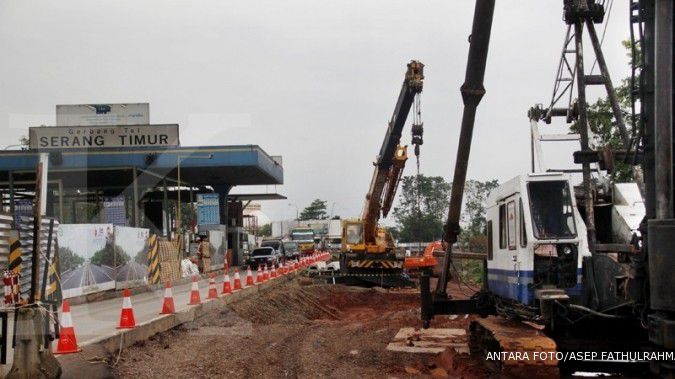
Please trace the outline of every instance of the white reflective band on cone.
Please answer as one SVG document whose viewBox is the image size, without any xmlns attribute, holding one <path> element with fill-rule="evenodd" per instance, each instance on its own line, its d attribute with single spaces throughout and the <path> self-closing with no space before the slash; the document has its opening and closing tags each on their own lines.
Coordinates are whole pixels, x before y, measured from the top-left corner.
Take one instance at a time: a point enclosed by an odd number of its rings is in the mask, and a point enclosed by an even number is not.
<svg viewBox="0 0 675 379">
<path fill-rule="evenodd" d="M 63 313 L 61 317 L 61 322 L 60 324 L 62 328 L 66 328 L 73 327 L 72 318 L 70 312 L 65 312 L 67 313 Z"/>
</svg>

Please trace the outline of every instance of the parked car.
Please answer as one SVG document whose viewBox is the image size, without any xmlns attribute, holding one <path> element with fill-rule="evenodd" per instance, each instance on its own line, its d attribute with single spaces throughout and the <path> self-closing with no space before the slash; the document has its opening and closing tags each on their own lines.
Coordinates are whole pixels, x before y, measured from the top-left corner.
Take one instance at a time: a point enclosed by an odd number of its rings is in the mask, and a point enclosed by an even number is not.
<svg viewBox="0 0 675 379">
<path fill-rule="evenodd" d="M 271 268 L 271 265 L 278 266 L 281 259 L 280 254 L 273 248 L 268 246 L 266 247 L 260 247 L 255 249 L 251 252 L 247 263 L 251 268 L 256 269 L 265 265 Z"/>
<path fill-rule="evenodd" d="M 291 241 L 284 241 L 282 244 L 284 248 L 285 252 L 285 256 L 286 260 L 292 260 L 299 259 L 301 255 L 300 252 L 299 247 L 297 242 Z"/>
</svg>

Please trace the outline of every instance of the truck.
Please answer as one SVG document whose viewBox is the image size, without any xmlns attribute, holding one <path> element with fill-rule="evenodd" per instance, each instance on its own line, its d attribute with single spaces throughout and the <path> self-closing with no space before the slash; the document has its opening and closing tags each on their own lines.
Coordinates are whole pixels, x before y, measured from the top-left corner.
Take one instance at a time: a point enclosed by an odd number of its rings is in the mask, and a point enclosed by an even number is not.
<svg viewBox="0 0 675 379">
<path fill-rule="evenodd" d="M 303 254 L 312 254 L 314 251 L 316 246 L 315 243 L 315 231 L 311 228 L 297 227 L 299 228 L 293 228 L 290 233 L 290 239 L 298 244 L 298 247 L 302 255 Z"/>
</svg>

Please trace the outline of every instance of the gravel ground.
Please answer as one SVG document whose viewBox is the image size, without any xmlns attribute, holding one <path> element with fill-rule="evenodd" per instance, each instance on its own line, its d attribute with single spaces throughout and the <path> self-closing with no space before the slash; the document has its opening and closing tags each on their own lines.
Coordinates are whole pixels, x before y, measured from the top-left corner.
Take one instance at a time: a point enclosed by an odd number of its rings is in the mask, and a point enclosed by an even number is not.
<svg viewBox="0 0 675 379">
<path fill-rule="evenodd" d="M 251 377 L 281 378 L 354 377 L 367 378 L 428 376 L 481 377 L 485 374 L 471 362 L 464 361 L 449 353 L 438 356 L 391 352 L 384 349 L 400 328 L 406 326 L 419 326 L 419 294 L 405 290 L 391 291 L 319 284 L 301 284 L 303 278 L 233 304 L 226 310 L 208 314 L 196 321 L 158 335 L 147 341 L 124 350 L 114 371 L 115 375 L 122 378 Z M 451 320 L 446 317 L 435 322 L 435 327 L 466 327 L 469 321 L 462 318 Z"/>
</svg>

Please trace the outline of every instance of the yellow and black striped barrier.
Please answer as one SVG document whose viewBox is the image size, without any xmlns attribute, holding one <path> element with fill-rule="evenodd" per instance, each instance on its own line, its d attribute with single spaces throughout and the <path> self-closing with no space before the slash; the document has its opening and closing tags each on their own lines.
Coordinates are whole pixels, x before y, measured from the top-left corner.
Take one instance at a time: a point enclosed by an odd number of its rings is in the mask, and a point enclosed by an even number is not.
<svg viewBox="0 0 675 379">
<path fill-rule="evenodd" d="M 149 271 L 148 280 L 150 284 L 156 284 L 160 282 L 160 270 L 158 248 L 158 241 L 157 236 L 153 234 L 149 236 L 148 241 L 148 253 Z"/>
<path fill-rule="evenodd" d="M 21 273 L 22 254 L 21 243 L 18 236 L 11 236 L 9 240 L 10 247 L 9 262 L 9 270 L 17 275 Z"/>
<path fill-rule="evenodd" d="M 58 272 L 58 254 L 56 254 L 52 260 L 48 270 L 48 283 L 46 289 L 46 298 L 51 301 L 61 302 L 62 298 L 60 278 Z"/>
</svg>

